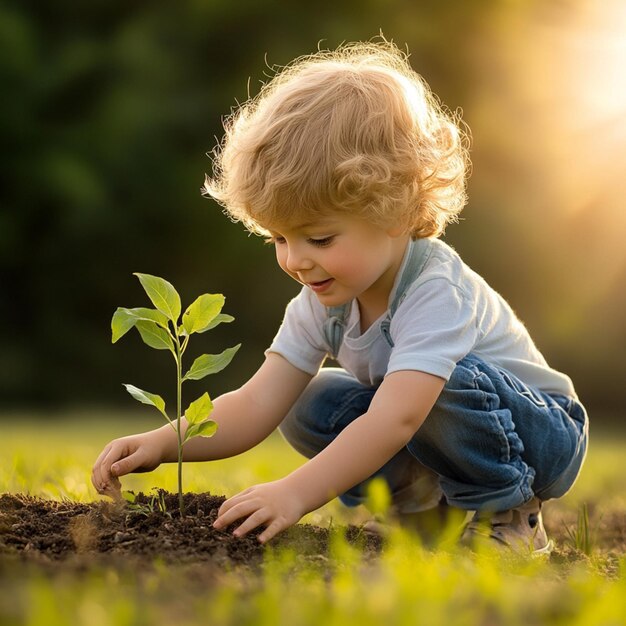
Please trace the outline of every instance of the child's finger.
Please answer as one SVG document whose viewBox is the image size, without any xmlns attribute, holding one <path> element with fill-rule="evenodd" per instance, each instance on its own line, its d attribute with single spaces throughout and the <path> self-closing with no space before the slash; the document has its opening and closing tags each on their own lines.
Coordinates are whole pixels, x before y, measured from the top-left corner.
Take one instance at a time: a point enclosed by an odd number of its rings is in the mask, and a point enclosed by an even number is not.
<svg viewBox="0 0 626 626">
<path fill-rule="evenodd" d="M 261 509 L 256 511 L 245 520 L 233 533 L 237 537 L 241 537 L 243 536 L 260 525 L 268 521 L 270 515 L 267 509 Z"/>
<path fill-rule="evenodd" d="M 100 465 L 94 466 L 92 473 L 92 482 L 97 491 L 102 491 L 106 485 L 109 479 L 108 472 L 104 471 L 103 463 L 98 464 Z"/>
<path fill-rule="evenodd" d="M 98 493 L 102 495 L 106 495 L 115 499 L 119 498 L 121 494 L 121 482 L 115 477 L 111 477 L 108 479 L 102 479 L 99 471 L 93 471 L 91 477 L 92 483 Z"/>
<path fill-rule="evenodd" d="M 265 543 L 271 539 L 287 527 L 284 522 L 279 519 L 274 519 L 258 537 L 259 542 Z"/>
<path fill-rule="evenodd" d="M 103 495 L 105 495 L 115 500 L 121 500 L 121 484 L 119 480 L 115 477 L 110 481 L 108 482 L 100 492 Z"/>
<path fill-rule="evenodd" d="M 100 490 L 103 483 L 101 471 L 102 471 L 102 465 L 104 460 L 110 451 L 111 447 L 113 447 L 109 443 L 103 450 L 98 457 L 95 462 L 92 468 L 91 478 L 93 486 L 98 490 Z"/>
<path fill-rule="evenodd" d="M 249 501 L 245 501 L 235 505 L 231 508 L 223 513 L 218 513 L 218 516 L 213 525 L 214 528 L 219 529 L 226 527 L 242 517 L 246 517 L 252 513 L 258 508 L 258 504 L 255 502 Z"/>
<path fill-rule="evenodd" d="M 226 500 L 223 502 L 218 511 L 218 517 L 230 509 L 241 501 L 245 497 L 250 494 L 254 487 L 250 487 Z"/>
<path fill-rule="evenodd" d="M 110 467 L 110 474 L 113 479 L 130 473 L 134 470 L 141 466 L 145 459 L 143 454 L 140 449 L 139 449 L 131 454 L 113 462 Z"/>
<path fill-rule="evenodd" d="M 95 468 L 96 488 L 103 491 L 114 477 L 111 471 L 111 467 L 114 462 L 118 461 L 121 456 L 123 456 L 123 451 L 114 445 L 111 445 L 107 453 L 101 461 Z"/>
<path fill-rule="evenodd" d="M 109 443 L 105 447 L 100 454 L 96 460 L 93 467 L 95 468 L 100 466 L 105 457 L 106 457 L 111 449 L 112 445 L 113 444 Z"/>
</svg>

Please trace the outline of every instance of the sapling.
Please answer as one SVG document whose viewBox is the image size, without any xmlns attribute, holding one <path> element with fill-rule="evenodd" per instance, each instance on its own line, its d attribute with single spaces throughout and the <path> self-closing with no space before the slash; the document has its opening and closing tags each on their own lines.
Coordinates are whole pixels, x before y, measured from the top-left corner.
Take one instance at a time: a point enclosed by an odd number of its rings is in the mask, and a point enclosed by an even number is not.
<svg viewBox="0 0 626 626">
<path fill-rule="evenodd" d="M 165 408 L 165 402 L 161 396 L 140 389 L 130 384 L 123 384 L 131 396 L 142 403 L 154 406 L 176 433 L 178 448 L 178 492 L 180 515 L 184 515 L 182 476 L 183 448 L 186 442 L 195 437 L 212 437 L 218 428 L 216 422 L 209 418 L 213 410 L 212 400 L 206 392 L 188 406 L 184 413 L 188 426 L 184 434 L 181 429 L 182 411 L 182 383 L 188 380 L 198 380 L 222 370 L 229 364 L 241 344 L 229 348 L 218 354 L 204 354 L 195 359 L 188 371 L 183 376 L 183 357 L 192 334 L 205 332 L 222 323 L 232 322 L 234 317 L 221 313 L 225 300 L 223 294 L 202 294 L 183 312 L 181 321 L 181 299 L 173 285 L 162 278 L 147 274 L 135 273 L 155 308 L 117 308 L 111 322 L 113 344 L 135 326 L 143 341 L 150 347 L 160 350 L 169 350 L 175 360 L 177 373 L 176 394 L 177 402 L 175 419 L 170 419 Z"/>
</svg>

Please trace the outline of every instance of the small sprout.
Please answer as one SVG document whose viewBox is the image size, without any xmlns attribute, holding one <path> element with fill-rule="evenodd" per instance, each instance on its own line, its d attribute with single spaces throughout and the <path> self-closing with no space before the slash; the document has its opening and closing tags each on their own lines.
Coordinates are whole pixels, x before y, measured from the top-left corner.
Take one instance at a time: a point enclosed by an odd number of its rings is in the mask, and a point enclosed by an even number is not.
<svg viewBox="0 0 626 626">
<path fill-rule="evenodd" d="M 131 491 L 122 491 L 121 495 L 123 499 L 127 502 L 131 504 L 134 504 L 136 500 L 136 495 Z"/>
<path fill-rule="evenodd" d="M 181 314 L 182 308 L 180 296 L 172 284 L 160 277 L 136 273 L 147 295 L 156 308 L 152 309 L 142 307 L 129 309 L 121 307 L 116 310 L 111 321 L 112 343 L 116 342 L 134 327 L 148 346 L 158 350 L 168 350 L 175 358 L 177 373 L 177 406 L 174 420 L 169 417 L 162 397 L 129 384 L 124 385 L 131 396 L 141 403 L 151 405 L 157 409 L 176 432 L 178 444 L 178 491 L 180 514 L 184 514 L 182 475 L 183 445 L 194 437 L 212 437 L 217 429 L 217 423 L 210 418 L 214 407 L 207 392 L 189 405 L 184 414 L 188 427 L 183 434 L 181 426 L 182 414 L 182 383 L 187 380 L 198 380 L 222 370 L 230 363 L 241 344 L 229 348 L 218 354 L 204 354 L 195 359 L 189 370 L 183 375 L 182 359 L 192 334 L 206 332 L 221 323 L 231 323 L 234 318 L 221 312 L 225 302 L 223 294 L 202 294 Z M 133 492 L 123 492 L 122 497 L 134 505 Z M 152 509 L 156 503 L 164 511 L 165 501 L 161 493 L 161 500 L 152 502 Z"/>
<path fill-rule="evenodd" d="M 171 518 L 171 514 L 167 510 L 165 499 L 165 494 L 164 490 L 154 488 L 155 492 L 147 503 L 137 502 L 137 497 L 132 491 L 124 491 L 122 494 L 122 498 L 128 502 L 128 507 L 132 512 L 147 516 L 148 516 L 156 512 L 162 513 Z"/>
</svg>

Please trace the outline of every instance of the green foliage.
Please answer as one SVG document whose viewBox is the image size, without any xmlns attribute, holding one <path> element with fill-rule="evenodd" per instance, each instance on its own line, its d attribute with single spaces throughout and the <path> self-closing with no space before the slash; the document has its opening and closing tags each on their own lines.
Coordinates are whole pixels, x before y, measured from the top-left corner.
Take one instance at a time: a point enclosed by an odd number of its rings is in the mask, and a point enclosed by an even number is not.
<svg viewBox="0 0 626 626">
<path fill-rule="evenodd" d="M 183 380 L 199 380 L 208 375 L 216 373 L 222 370 L 228 365 L 239 348 L 241 344 L 227 349 L 217 355 L 212 355 L 208 354 L 202 355 L 195 360 L 189 370 L 185 375 Z"/>
<path fill-rule="evenodd" d="M 220 312 L 224 304 L 225 300 L 221 294 L 203 294 L 194 301 L 187 309 L 183 315 L 183 326 L 188 336 L 194 332 L 202 332 L 210 324 Z"/>
<path fill-rule="evenodd" d="M 392 532 L 380 556 L 368 558 L 341 539 L 340 527 L 363 522 L 363 509 L 343 507 L 335 500 L 304 520 L 326 529 L 332 522 L 337 532 L 329 553 L 320 553 L 316 535 L 311 546 L 285 538 L 277 545 L 268 544 L 262 567 L 212 565 L 206 561 L 172 566 L 159 563 L 139 568 L 134 561 L 112 562 L 82 555 L 78 567 L 70 561 L 65 569 L 51 571 L 51 563 L 23 562 L 10 553 L 0 556 L 0 624 L 14 625 L 171 625 L 173 615 L 179 625 L 260 626 L 347 626 L 352 625 L 468 626 L 480 624 L 498 626 L 602 626 L 626 624 L 626 560 L 621 539 L 626 505 L 623 483 L 626 466 L 625 439 L 615 434 L 595 437 L 577 487 L 564 498 L 548 502 L 544 510 L 558 548 L 551 560 L 526 560 L 419 547 L 414 538 Z M 93 503 L 94 492 L 89 488 L 89 468 L 101 447 L 99 441 L 112 439 L 127 431 L 130 420 L 134 420 L 133 429 L 147 427 L 146 416 L 88 412 L 50 420 L 48 414 L 17 413 L 3 427 L 0 443 L 0 492 L 26 492 L 43 497 Z M 192 464 L 187 468 L 186 483 L 194 491 L 205 491 L 208 483 L 216 494 L 235 492 L 252 483 L 273 480 L 298 467 L 302 460 L 277 433 L 246 453 L 246 464 L 238 458 L 223 459 L 207 465 Z M 588 502 L 589 527 L 594 528 L 602 511 L 603 526 L 591 558 L 561 549 L 568 540 L 560 516 L 574 517 L 582 498 Z M 158 474 L 135 474 L 127 480 L 132 491 L 148 493 L 154 485 L 172 491 L 176 484 L 176 467 L 167 464 Z M 294 537 L 310 536 L 310 527 L 298 526 L 293 528 Z M 85 423 L 94 429 L 94 436 L 84 438 Z M 9 515 L 2 523 L 10 531 Z"/>
<path fill-rule="evenodd" d="M 190 404 L 185 413 L 186 419 L 189 425 L 186 431 L 183 443 L 196 436 L 203 436 L 210 437 L 217 431 L 217 424 L 209 418 L 213 411 L 213 405 L 207 392 L 199 398 Z"/>
<path fill-rule="evenodd" d="M 161 311 L 141 307 L 130 309 L 119 307 L 114 314 L 111 322 L 112 332 L 112 342 L 115 343 L 125 334 L 134 327 L 137 322 L 142 321 L 154 322 L 164 329 L 167 329 L 168 319 Z"/>
<path fill-rule="evenodd" d="M 569 539 L 573 547 L 587 556 L 591 556 L 596 542 L 594 529 L 590 526 L 587 502 L 583 502 L 580 506 L 578 510 L 576 526 L 573 530 L 568 526 L 565 527 Z"/>
<path fill-rule="evenodd" d="M 143 504 L 137 501 L 137 497 L 133 491 L 123 491 L 121 495 L 123 500 L 127 501 L 127 506 L 130 510 L 143 515 L 148 516 L 153 513 L 158 512 L 171 517 L 171 513 L 167 512 L 167 507 L 165 499 L 165 491 L 154 487 L 153 493 L 147 503 Z"/>
<path fill-rule="evenodd" d="M 388 484 L 382 477 L 377 477 L 370 481 L 367 486 L 367 501 L 366 506 L 374 515 L 385 516 L 388 512 L 391 505 L 391 496 Z"/>
<path fill-rule="evenodd" d="M 162 350 L 170 350 L 174 355 L 175 351 L 173 340 L 167 331 L 158 326 L 155 322 L 141 320 L 136 322 L 136 327 L 145 343 L 152 348 Z"/>
<path fill-rule="evenodd" d="M 165 401 L 159 395 L 150 393 L 142 390 L 130 384 L 124 384 L 124 386 L 132 397 L 142 403 L 154 406 L 170 421 L 165 410 Z"/>
<path fill-rule="evenodd" d="M 233 321 L 235 317 L 225 314 L 219 314 L 205 327 L 196 331 L 199 333 L 203 333 L 213 328 L 222 323 L 229 323 Z"/>
<path fill-rule="evenodd" d="M 181 301 L 179 295 L 171 283 L 159 277 L 146 274 L 135 273 L 155 307 L 165 315 L 172 321 L 176 323 L 180 315 L 181 309 Z"/>
<path fill-rule="evenodd" d="M 177 374 L 177 408 L 175 418 L 170 420 L 165 408 L 165 402 L 161 396 L 140 389 L 130 384 L 124 385 L 132 397 L 144 404 L 154 406 L 174 429 L 178 440 L 178 488 L 180 512 L 184 514 L 182 475 L 183 445 L 193 437 L 212 437 L 217 429 L 217 424 L 209 418 L 213 411 L 213 403 L 206 392 L 186 408 L 185 415 L 188 426 L 183 435 L 182 428 L 182 383 L 186 380 L 198 380 L 224 369 L 231 361 L 241 344 L 225 350 L 218 355 L 204 354 L 196 359 L 187 373 L 182 376 L 182 360 L 192 334 L 205 332 L 220 323 L 233 321 L 232 317 L 220 313 L 226 300 L 222 294 L 202 294 L 183 313 L 181 326 L 181 299 L 174 286 L 163 278 L 147 274 L 135 273 L 156 309 L 138 308 L 131 309 L 120 307 L 116 310 L 111 320 L 112 342 L 116 342 L 134 327 L 148 346 L 158 350 L 169 350 L 174 357 Z"/>
</svg>

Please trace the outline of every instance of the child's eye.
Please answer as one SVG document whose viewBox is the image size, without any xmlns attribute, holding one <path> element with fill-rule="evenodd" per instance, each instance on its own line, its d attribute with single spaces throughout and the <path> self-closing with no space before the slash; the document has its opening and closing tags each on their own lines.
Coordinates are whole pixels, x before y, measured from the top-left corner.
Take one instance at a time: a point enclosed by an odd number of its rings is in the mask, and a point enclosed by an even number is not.
<svg viewBox="0 0 626 626">
<path fill-rule="evenodd" d="M 311 244 L 318 247 L 325 247 L 330 245 L 334 241 L 334 236 L 327 236 L 329 237 L 317 238 L 309 238 L 308 241 Z"/>
<path fill-rule="evenodd" d="M 265 237 L 264 242 L 267 244 L 278 244 L 286 242 L 284 241 L 286 240 L 282 237 L 276 236 Z"/>
</svg>

